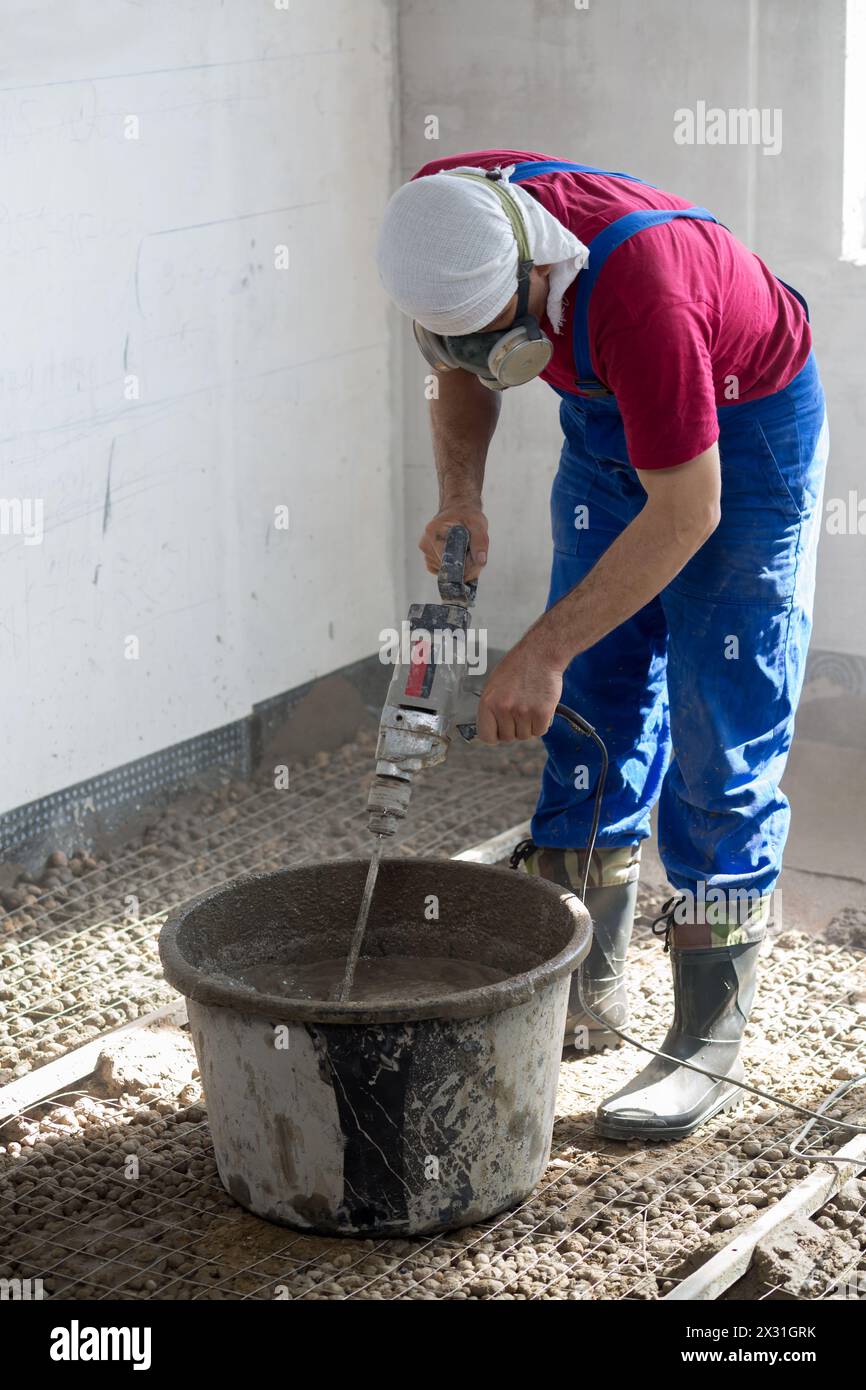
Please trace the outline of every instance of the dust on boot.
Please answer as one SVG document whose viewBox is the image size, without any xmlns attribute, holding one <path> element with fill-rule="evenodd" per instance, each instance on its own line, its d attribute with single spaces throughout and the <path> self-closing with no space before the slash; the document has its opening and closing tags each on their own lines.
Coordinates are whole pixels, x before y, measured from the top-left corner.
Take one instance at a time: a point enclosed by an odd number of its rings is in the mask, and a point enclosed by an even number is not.
<svg viewBox="0 0 866 1390">
<path fill-rule="evenodd" d="M 625 985 L 625 962 L 635 914 L 640 863 L 640 844 L 593 850 L 586 894 L 582 894 L 586 868 L 586 851 L 582 849 L 557 849 L 537 846 L 531 839 L 518 844 L 511 858 L 512 866 L 552 881 L 582 897 L 594 923 L 591 949 L 579 972 L 572 976 L 563 1047 L 564 1055 L 575 1055 L 623 1045 L 614 1028 L 623 1028 L 628 1019 L 628 1006 Z M 587 1006 L 599 1019 L 584 1011 Z"/>
<path fill-rule="evenodd" d="M 744 913 L 739 902 L 735 910 L 707 911 L 708 921 L 697 925 L 684 921 L 691 894 L 669 900 L 653 927 L 655 935 L 665 935 L 665 951 L 671 955 L 674 993 L 674 1018 L 659 1051 L 729 1077 L 731 1082 L 713 1080 L 673 1061 L 654 1057 L 632 1081 L 598 1107 L 595 1130 L 606 1138 L 671 1140 L 686 1137 L 714 1115 L 738 1102 L 742 1094 L 736 1084 L 745 1075 L 738 1055 L 756 989 L 758 957 L 769 914 L 769 894 L 759 898 Z"/>
</svg>

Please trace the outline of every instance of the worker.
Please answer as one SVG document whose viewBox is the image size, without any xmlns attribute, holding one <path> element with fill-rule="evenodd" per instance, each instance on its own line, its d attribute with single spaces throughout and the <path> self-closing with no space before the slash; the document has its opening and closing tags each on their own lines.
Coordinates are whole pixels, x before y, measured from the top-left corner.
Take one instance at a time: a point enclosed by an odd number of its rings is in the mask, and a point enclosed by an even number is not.
<svg viewBox="0 0 866 1390">
<path fill-rule="evenodd" d="M 553 561 L 547 608 L 489 675 L 479 704 L 478 735 L 489 744 L 543 736 L 548 756 L 530 833 L 516 854 L 523 870 L 580 892 L 601 763 L 553 713 L 561 700 L 597 728 L 611 756 L 586 903 L 595 925 L 592 949 L 571 991 L 565 1043 L 592 1050 L 615 1044 L 627 1019 L 624 968 L 635 912 L 641 845 L 658 801 L 658 849 L 674 894 L 653 926 L 672 958 L 674 1018 L 657 1058 L 597 1110 L 598 1132 L 621 1140 L 682 1138 L 739 1098 L 741 1041 L 755 993 L 757 964 L 789 825 L 789 803 L 779 787 L 792 737 L 810 632 L 828 431 L 805 302 L 708 211 L 632 176 L 516 150 L 485 150 L 429 162 L 390 198 L 376 253 L 383 288 L 408 318 L 430 369 L 430 416 L 440 504 L 419 542 L 429 570 L 436 573 L 447 529 L 461 521 L 471 532 L 471 578 L 488 562 L 489 536 L 481 498 L 486 456 L 498 420 L 502 390 L 540 376 L 557 394 L 564 441 L 552 492 Z M 727 1079 L 713 1080 L 678 1063 L 691 1061 Z M 519 510 L 532 479 L 523 475 L 516 490 Z"/>
</svg>

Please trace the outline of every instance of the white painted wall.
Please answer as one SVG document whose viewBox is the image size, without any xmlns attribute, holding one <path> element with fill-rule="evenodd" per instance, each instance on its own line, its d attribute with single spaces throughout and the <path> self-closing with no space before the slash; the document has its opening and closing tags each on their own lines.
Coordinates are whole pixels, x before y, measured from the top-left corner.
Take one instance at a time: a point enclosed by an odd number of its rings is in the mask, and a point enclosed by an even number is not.
<svg viewBox="0 0 866 1390">
<path fill-rule="evenodd" d="M 831 496 L 861 488 L 866 402 L 861 384 L 866 269 L 840 263 L 845 0 L 590 0 L 587 10 L 556 0 L 290 0 L 286 11 L 269 0 L 5 0 L 0 78 L 0 500 L 43 499 L 44 541 L 30 546 L 0 506 L 0 811 L 245 715 L 253 703 L 374 651 L 379 631 L 432 589 L 414 546 L 436 498 L 422 394 L 423 364 L 378 286 L 371 254 L 389 191 L 437 151 L 510 144 L 627 169 L 709 205 L 810 298 L 832 417 Z M 549 558 L 547 495 L 560 446 L 555 397 L 540 383 L 508 394 L 488 473 L 493 545 L 479 600 L 494 646 L 512 642 L 544 604 Z M 815 646 L 866 655 L 862 536 L 824 537 Z M 776 159 L 745 148 L 686 148 L 673 143 L 673 110 L 696 102 L 783 107 L 784 148 Z M 291 507 L 289 532 L 274 529 L 274 507 Z M 423 138 L 428 114 L 440 118 L 438 145 Z M 290 247 L 289 271 L 273 268 L 277 244 Z M 126 637 L 139 637 L 140 659 L 125 659 Z"/>
<path fill-rule="evenodd" d="M 389 0 L 291 0 L 286 11 L 270 0 L 5 0 L 0 75 L 0 499 L 43 499 L 43 543 L 26 544 L 8 507 L 0 541 L 0 740 L 2 744 L 1 811 L 245 715 L 253 703 L 369 653 L 402 601 L 395 576 L 403 498 L 392 474 L 395 417 L 386 308 L 371 266 L 378 216 L 394 182 L 394 12 Z M 289 532 L 274 529 L 274 508 L 291 508 Z M 275 246 L 289 246 L 290 269 L 275 269 Z M 124 656 L 128 636 L 140 640 L 139 660 Z"/>
<path fill-rule="evenodd" d="M 585 10 L 563 0 L 472 0 L 402 0 L 400 7 L 400 90 L 403 179 L 438 153 L 511 146 L 630 172 L 708 206 L 780 274 L 808 297 L 831 416 L 832 455 L 827 497 L 864 493 L 866 268 L 841 263 L 845 0 L 637 0 L 589 0 Z M 514 642 L 544 605 L 549 564 L 548 495 L 560 446 L 556 396 L 540 383 L 507 393 L 488 468 L 487 508 L 492 524 L 490 561 L 478 592 L 489 619 L 492 646 Z M 866 536 L 823 536 L 813 645 L 836 652 L 866 656 L 866 607 L 862 602 Z M 437 505 L 423 398 L 423 365 L 404 326 L 407 579 L 416 591 L 421 573 L 414 540 Z M 681 146 L 673 140 L 674 112 L 702 100 L 712 106 L 781 108 L 783 141 L 777 157 L 744 146 Z M 425 119 L 434 114 L 439 120 L 439 140 L 425 139 Z"/>
</svg>

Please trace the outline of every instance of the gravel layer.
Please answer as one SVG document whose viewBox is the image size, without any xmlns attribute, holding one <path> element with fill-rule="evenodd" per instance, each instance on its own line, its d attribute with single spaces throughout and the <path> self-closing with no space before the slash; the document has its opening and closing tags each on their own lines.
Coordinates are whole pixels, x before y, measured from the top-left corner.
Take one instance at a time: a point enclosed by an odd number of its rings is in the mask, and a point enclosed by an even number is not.
<svg viewBox="0 0 866 1390">
<path fill-rule="evenodd" d="M 812 1170 L 790 1147 L 802 1120 L 771 1103 L 750 1099 L 686 1141 L 667 1147 L 614 1144 L 591 1133 L 594 1108 L 642 1065 L 646 1056 L 629 1047 L 567 1062 L 562 1067 L 553 1152 L 545 1180 L 522 1208 L 484 1225 L 432 1240 L 385 1242 L 319 1239 L 264 1223 L 238 1207 L 219 1186 L 191 1044 L 173 1030 L 174 1065 L 120 1069 L 105 1059 L 89 1092 L 56 1099 L 0 1126 L 0 1277 L 43 1277 L 47 1296 L 151 1298 L 658 1298 L 740 1227 Z M 158 929 L 170 906 L 242 872 L 364 852 L 369 843 L 363 810 L 375 739 L 369 734 L 292 770 L 288 791 L 262 781 L 184 798 L 111 856 L 52 855 L 41 875 L 0 878 L 0 1085 L 175 997 L 161 979 L 156 951 Z M 749 1080 L 794 1102 L 815 1106 L 843 1081 L 866 1070 L 866 913 L 842 912 L 821 941 L 792 930 L 770 937 L 746 1048 Z M 448 764 L 418 781 L 404 853 L 450 854 L 530 816 L 542 754 L 536 745 L 494 750 L 457 745 Z M 628 967 L 634 1033 L 660 1044 L 672 1012 L 668 961 L 649 928 L 665 892 L 642 885 L 639 924 Z M 837 1233 L 854 1262 L 845 1297 L 863 1267 L 866 1219 L 851 1190 L 814 1218 L 818 1229 Z M 819 1263 L 810 1296 L 839 1296 L 839 1269 Z M 809 1138 L 819 1148 L 840 1148 L 848 1132 L 825 1127 Z M 866 1115 L 864 1087 L 839 1102 L 851 1114 Z"/>
<path fill-rule="evenodd" d="M 0 1132 L 1 1276 L 43 1277 L 46 1296 L 75 1298 L 574 1299 L 658 1298 L 740 1226 L 774 1203 L 812 1167 L 790 1150 L 801 1121 L 769 1103 L 754 1100 L 714 1121 L 691 1139 L 669 1146 L 622 1145 L 599 1139 L 591 1131 L 595 1104 L 632 1073 L 640 1059 L 631 1048 L 568 1061 L 562 1068 L 552 1158 L 544 1181 L 521 1208 L 485 1224 L 435 1239 L 384 1242 L 324 1239 L 277 1228 L 242 1211 L 219 1186 L 191 1043 L 175 1029 L 177 1058 L 148 1077 L 146 1066 L 100 1067 L 103 1084 L 9 1122 Z M 750 1080 L 803 1104 L 816 1105 L 839 1084 L 835 1073 L 866 1070 L 865 969 L 861 954 L 789 931 L 772 942 L 747 1047 Z M 671 1010 L 666 959 L 643 922 L 630 973 L 635 1032 L 649 1041 L 661 1038 Z M 819 1228 L 833 1229 L 849 1248 L 855 1272 L 866 1257 L 866 1218 L 849 1193 L 816 1217 Z M 817 1258 L 810 1297 L 839 1296 L 838 1246 L 825 1271 Z M 863 1093 L 854 1091 L 831 1114 L 866 1121 Z M 837 1149 L 848 1136 L 840 1127 L 824 1126 L 811 1138 L 818 1148 Z"/>
<path fill-rule="evenodd" d="M 0 1026 L 0 1087 L 109 1030 L 177 998 L 163 979 L 156 949 L 159 931 L 168 909 L 241 873 L 366 853 L 371 843 L 364 812 L 376 738 L 368 731 L 332 754 L 318 753 L 306 764 L 291 767 L 288 789 L 276 789 L 271 781 L 229 784 L 216 792 L 185 797 L 110 856 L 51 854 L 40 876 L 17 875 L 14 885 L 0 889 Z M 457 744 L 445 769 L 437 768 L 417 779 L 407 833 L 393 853 L 449 855 L 530 816 L 543 757 L 538 744 L 498 750 Z"/>
</svg>

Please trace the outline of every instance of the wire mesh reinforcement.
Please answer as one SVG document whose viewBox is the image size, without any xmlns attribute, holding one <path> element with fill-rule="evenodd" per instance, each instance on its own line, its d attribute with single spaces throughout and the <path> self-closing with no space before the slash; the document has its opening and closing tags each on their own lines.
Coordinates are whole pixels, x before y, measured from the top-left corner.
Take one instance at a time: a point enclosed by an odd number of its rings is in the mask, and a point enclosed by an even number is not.
<svg viewBox="0 0 866 1390">
<path fill-rule="evenodd" d="M 777 1198 L 810 1168 L 787 1149 L 802 1120 L 767 1103 L 749 1102 L 673 1148 L 619 1145 L 596 1137 L 591 1126 L 594 1107 L 647 1060 L 629 1048 L 569 1062 L 562 1069 L 553 1151 L 545 1179 L 522 1206 L 478 1227 L 413 1242 L 324 1239 L 273 1226 L 240 1209 L 219 1184 L 203 1104 L 160 1083 L 120 1098 L 89 1094 L 55 1099 L 0 1129 L 0 1277 L 42 1279 L 47 1297 L 307 1299 L 498 1298 L 656 1298 L 684 1276 L 689 1257 Z M 155 940 L 165 913 L 175 902 L 242 872 L 361 852 L 369 844 L 363 814 L 363 779 L 370 771 L 369 743 L 293 775 L 291 793 L 261 787 L 187 817 L 164 816 L 143 843 L 121 851 L 106 868 L 84 871 L 61 910 L 50 896 L 30 907 L 30 920 L 2 941 L 0 1060 L 26 1069 L 172 997 L 159 972 Z M 866 1071 L 866 969 L 862 952 L 788 932 L 772 940 L 747 1041 L 751 1080 L 813 1107 L 835 1088 L 838 1068 Z M 449 854 L 530 814 L 539 757 L 474 762 L 468 756 L 418 785 L 405 853 Z M 635 1032 L 660 1043 L 671 1010 L 667 962 L 647 929 L 659 899 L 642 887 L 639 926 L 628 968 Z M 855 1286 L 863 1256 L 866 1219 L 849 1197 L 844 1229 L 852 1251 L 847 1287 Z M 838 1272 L 818 1272 L 813 1296 L 838 1297 Z M 818 1132 L 821 1147 L 836 1147 L 847 1135 L 829 1124 Z M 139 918 L 123 918 L 128 897 L 138 899 Z"/>
<path fill-rule="evenodd" d="M 654 1298 L 667 1289 L 687 1251 L 701 1245 L 746 1191 L 749 1207 L 773 1201 L 808 1168 L 786 1150 L 801 1121 L 762 1103 L 720 1118 L 686 1144 L 643 1151 L 601 1140 L 592 1133 L 591 1112 L 602 1093 L 634 1066 L 634 1057 L 621 1053 L 581 1059 L 565 1067 L 551 1162 L 544 1182 L 521 1207 L 479 1227 L 418 1241 L 342 1241 L 298 1234 L 259 1220 L 238 1208 L 218 1184 L 203 1107 L 165 1100 L 75 1101 L 105 1108 L 99 1120 L 0 1160 L 3 1277 L 42 1278 L 50 1297 L 143 1298 Z M 816 1080 L 806 1080 L 807 1104 L 834 1089 L 828 1076 L 840 1054 L 866 1070 L 865 1042 L 851 1043 L 846 1000 L 866 979 L 863 957 L 838 947 L 820 947 L 777 949 L 791 958 L 783 975 L 769 970 L 765 1014 L 775 1016 L 782 1005 L 790 1012 L 791 988 L 815 970 L 816 954 L 833 983 L 814 1007 L 801 1007 L 793 1017 L 785 1047 L 799 1046 L 816 1065 Z M 636 955 L 637 996 L 635 1026 L 643 1037 L 656 1026 L 655 1009 L 666 1002 L 658 951 L 644 930 Z M 786 1078 L 765 1062 L 760 1080 L 784 1090 Z M 810 1032 L 817 1008 L 823 1023 L 820 1040 Z M 821 1143 L 843 1142 L 829 1123 Z M 833 1280 L 827 1275 L 826 1296 L 833 1296 Z"/>
</svg>

